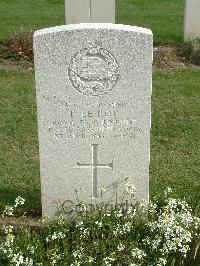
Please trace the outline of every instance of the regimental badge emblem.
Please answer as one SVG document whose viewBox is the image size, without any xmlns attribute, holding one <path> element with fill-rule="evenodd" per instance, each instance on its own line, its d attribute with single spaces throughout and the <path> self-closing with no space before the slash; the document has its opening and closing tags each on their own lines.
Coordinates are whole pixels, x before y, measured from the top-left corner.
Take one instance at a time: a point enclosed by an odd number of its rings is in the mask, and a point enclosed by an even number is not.
<svg viewBox="0 0 200 266">
<path fill-rule="evenodd" d="M 77 91 L 83 95 L 92 96 L 98 96 L 107 93 L 114 88 L 119 78 L 119 66 L 117 61 L 113 55 L 107 50 L 103 48 L 99 41 L 94 43 L 90 43 L 88 47 L 83 49 L 79 52 L 71 59 L 70 64 L 68 68 L 68 73 L 70 81 L 72 85 Z"/>
</svg>

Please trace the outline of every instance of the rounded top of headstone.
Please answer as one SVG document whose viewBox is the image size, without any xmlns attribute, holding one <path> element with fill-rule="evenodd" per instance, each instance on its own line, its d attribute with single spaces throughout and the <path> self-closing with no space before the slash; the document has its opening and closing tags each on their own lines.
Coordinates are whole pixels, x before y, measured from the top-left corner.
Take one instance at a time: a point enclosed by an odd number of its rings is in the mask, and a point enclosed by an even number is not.
<svg viewBox="0 0 200 266">
<path fill-rule="evenodd" d="M 139 33 L 149 35 L 153 35 L 151 30 L 145 28 L 134 26 L 120 24 L 104 23 L 81 23 L 79 24 L 73 24 L 58 26 L 49 28 L 45 28 L 40 30 L 38 30 L 34 33 L 34 37 L 36 37 L 42 35 L 53 33 L 66 31 L 83 30 L 103 30 L 103 29 L 107 30 L 111 30 L 126 31 Z"/>
</svg>

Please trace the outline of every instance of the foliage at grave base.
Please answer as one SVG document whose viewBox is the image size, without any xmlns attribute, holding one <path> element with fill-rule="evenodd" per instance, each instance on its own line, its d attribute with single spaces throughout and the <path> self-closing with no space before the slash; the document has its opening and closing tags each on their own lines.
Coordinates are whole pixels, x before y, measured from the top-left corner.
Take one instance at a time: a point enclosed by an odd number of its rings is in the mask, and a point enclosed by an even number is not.
<svg viewBox="0 0 200 266">
<path fill-rule="evenodd" d="M 33 31 L 27 32 L 29 31 L 18 31 L 20 32 L 15 32 L 8 38 L 6 40 L 0 41 L 0 59 L 13 59 L 18 60 L 22 59 L 24 60 L 33 61 Z"/>
<path fill-rule="evenodd" d="M 200 65 L 200 38 L 196 38 L 196 39 L 183 43 L 181 47 L 181 54 L 183 57 L 184 55 L 186 59 L 191 61 L 193 63 L 197 65 Z"/>
<path fill-rule="evenodd" d="M 199 265 L 200 227 L 200 218 L 193 215 L 191 209 L 186 202 L 175 199 L 171 197 L 169 189 L 162 198 L 158 198 L 148 204 L 142 203 L 136 207 L 130 206 L 125 210 L 119 209 L 105 211 L 102 205 L 97 212 L 89 211 L 79 211 L 76 218 L 70 220 L 66 220 L 61 216 L 57 221 L 37 230 L 32 229 L 28 226 L 14 230 L 12 226 L 3 226 L 4 240 L 1 244 L 1 260 L 4 265 L 67 265 L 127 265 L 131 266 L 138 265 L 155 265 L 159 266 L 166 265 Z M 2 215 L 12 215 L 15 208 L 24 203 L 23 199 L 18 197 L 15 203 L 14 207 L 8 206 Z M 85 205 L 81 203 L 78 205 L 85 209 Z"/>
</svg>

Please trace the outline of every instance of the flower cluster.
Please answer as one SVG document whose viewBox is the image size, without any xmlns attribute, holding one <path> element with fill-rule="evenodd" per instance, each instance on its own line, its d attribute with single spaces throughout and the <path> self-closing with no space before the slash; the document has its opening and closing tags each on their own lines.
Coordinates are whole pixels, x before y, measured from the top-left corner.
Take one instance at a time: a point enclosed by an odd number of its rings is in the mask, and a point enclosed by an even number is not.
<svg viewBox="0 0 200 266">
<path fill-rule="evenodd" d="M 20 205 L 24 205 L 25 201 L 26 200 L 21 197 L 19 195 L 15 200 L 15 202 L 13 206 L 9 206 L 9 205 L 5 207 L 5 209 L 2 214 L 2 217 L 7 216 L 13 216 L 14 212 L 18 206 L 19 207 Z"/>
<path fill-rule="evenodd" d="M 81 265 L 106 265 L 110 266 L 115 265 L 141 266 L 150 265 L 154 266 L 175 265 L 192 265 L 190 254 L 193 254 L 192 260 L 197 261 L 200 237 L 200 217 L 194 216 L 191 209 L 186 202 L 175 199 L 166 193 L 164 202 L 157 200 L 148 204 L 144 202 L 135 206 L 131 206 L 125 211 L 121 209 L 107 210 L 101 209 L 85 213 L 81 210 L 80 214 L 70 220 L 61 217 L 53 223 L 47 223 L 47 217 L 45 217 L 45 226 L 40 230 L 35 230 L 26 226 L 14 231 L 12 226 L 3 226 L 5 238 L 1 245 L 1 252 L 6 265 L 25 265 L 29 266 L 50 265 L 76 266 Z M 24 203 L 23 199 L 18 197 L 15 202 L 13 209 Z M 4 214 L 10 215 L 12 209 L 6 208 Z"/>
<path fill-rule="evenodd" d="M 179 254 L 179 257 L 185 258 L 190 250 L 190 246 L 195 235 L 192 235 L 192 232 L 197 230 L 200 224 L 200 219 L 192 215 L 192 211 L 186 202 L 185 202 L 170 198 L 167 203 L 167 205 L 157 212 L 158 219 L 155 221 L 148 222 L 148 226 L 152 235 L 143 240 L 148 246 L 152 250 L 152 254 L 154 252 L 160 253 L 160 256 L 169 260 L 172 254 Z M 165 264 L 165 260 L 163 261 L 159 259 L 161 265 Z"/>
</svg>

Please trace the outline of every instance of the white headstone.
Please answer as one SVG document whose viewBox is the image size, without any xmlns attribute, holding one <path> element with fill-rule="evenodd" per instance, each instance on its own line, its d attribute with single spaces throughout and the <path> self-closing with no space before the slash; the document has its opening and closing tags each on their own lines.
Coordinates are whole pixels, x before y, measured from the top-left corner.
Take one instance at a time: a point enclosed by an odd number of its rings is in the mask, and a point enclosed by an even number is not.
<svg viewBox="0 0 200 266">
<path fill-rule="evenodd" d="M 150 129 L 151 119 L 152 62 L 152 34 L 150 30 L 136 27 L 110 24 L 79 24 L 50 28 L 37 31 L 34 36 L 34 45 L 36 80 L 41 174 L 42 190 L 42 203 L 43 213 L 47 213 L 51 217 L 58 215 L 57 206 L 62 204 L 71 208 L 76 201 L 76 189 L 81 201 L 88 204 L 93 200 L 94 205 L 102 201 L 106 204 L 116 205 L 116 194 L 119 203 L 125 191 L 125 180 L 127 176 L 136 189 L 135 197 L 138 202 L 143 199 L 148 200 L 149 192 Z"/>
<path fill-rule="evenodd" d="M 115 0 L 65 0 L 65 8 L 66 24 L 91 23 L 115 23 Z"/>
<path fill-rule="evenodd" d="M 185 20 L 184 35 L 184 39 L 185 41 L 197 38 L 200 38 L 200 0 L 186 0 L 185 9 Z"/>
</svg>

